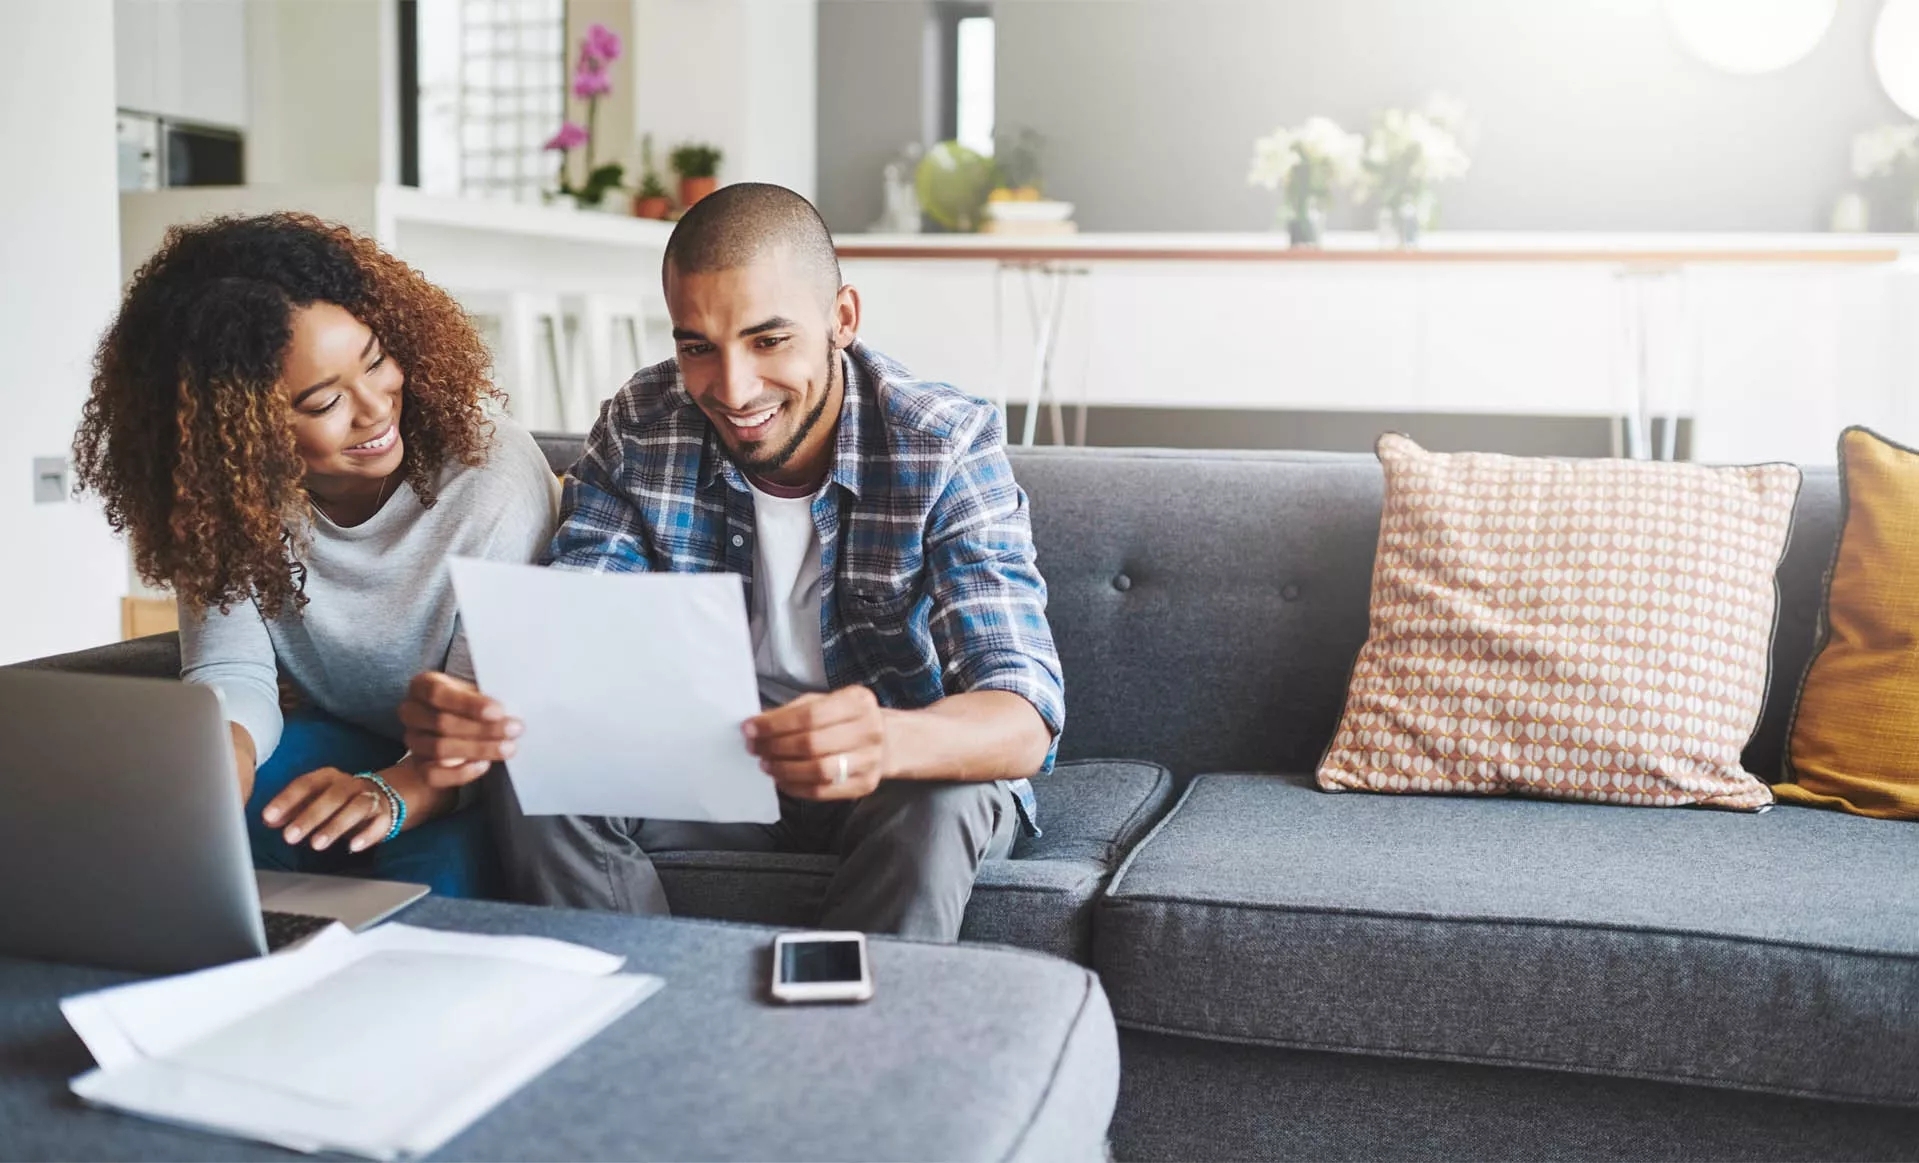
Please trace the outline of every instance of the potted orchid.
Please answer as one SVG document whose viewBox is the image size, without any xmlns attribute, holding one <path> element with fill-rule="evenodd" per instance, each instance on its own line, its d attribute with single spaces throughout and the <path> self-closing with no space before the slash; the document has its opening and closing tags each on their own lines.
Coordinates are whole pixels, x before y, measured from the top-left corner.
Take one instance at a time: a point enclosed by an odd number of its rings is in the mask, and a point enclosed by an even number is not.
<svg viewBox="0 0 1919 1163">
<path fill-rule="evenodd" d="M 1852 166 L 1855 177 L 1860 180 L 1896 186 L 1900 197 L 1910 201 L 1914 229 L 1919 231 L 1919 122 L 1901 125 L 1886 125 L 1857 134 L 1852 143 Z"/>
<path fill-rule="evenodd" d="M 1435 96 L 1418 110 L 1389 109 L 1379 116 L 1365 146 L 1362 196 L 1378 199 L 1378 226 L 1382 240 L 1403 247 L 1415 246 L 1422 230 L 1430 225 L 1436 201 L 1435 186 L 1464 176 L 1470 163 L 1462 142 L 1467 133 L 1464 107 L 1445 97 Z"/>
<path fill-rule="evenodd" d="M 1327 117 L 1312 117 L 1297 128 L 1282 128 L 1254 143 L 1254 156 L 1247 182 L 1271 190 L 1285 189 L 1279 214 L 1294 246 L 1318 246 L 1323 238 L 1327 205 L 1336 190 L 1353 185 L 1359 178 L 1364 142 L 1359 135 L 1346 132 Z"/>
<path fill-rule="evenodd" d="M 594 22 L 583 36 L 571 86 L 573 96 L 587 103 L 586 126 L 565 119 L 557 133 L 545 144 L 545 149 L 560 152 L 558 193 L 571 197 L 582 207 L 600 207 L 607 192 L 620 188 L 624 174 L 623 166 L 617 160 L 596 164 L 594 135 L 599 100 L 611 93 L 610 66 L 621 56 L 622 38 L 602 24 Z M 585 181 L 577 187 L 571 185 L 568 170 L 571 151 L 584 147 Z"/>
</svg>

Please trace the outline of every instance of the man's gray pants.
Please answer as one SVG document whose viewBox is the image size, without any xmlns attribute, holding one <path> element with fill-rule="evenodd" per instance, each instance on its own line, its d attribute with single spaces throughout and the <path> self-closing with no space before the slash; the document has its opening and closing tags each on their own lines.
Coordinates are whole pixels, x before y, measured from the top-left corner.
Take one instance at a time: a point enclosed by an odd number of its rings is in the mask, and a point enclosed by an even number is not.
<svg viewBox="0 0 1919 1163">
<path fill-rule="evenodd" d="M 841 861 L 825 892 L 819 927 L 956 942 L 981 861 L 1009 854 L 1018 828 L 1018 810 L 1010 792 L 1000 783 L 883 782 L 873 794 L 858 800 L 817 802 L 781 796 L 781 819 L 775 824 L 722 824 L 599 817 L 529 816 L 521 812 L 506 775 L 496 771 L 486 782 L 507 885 L 513 898 L 525 903 L 668 916 L 667 896 L 648 853 L 709 850 L 833 854 Z"/>
</svg>

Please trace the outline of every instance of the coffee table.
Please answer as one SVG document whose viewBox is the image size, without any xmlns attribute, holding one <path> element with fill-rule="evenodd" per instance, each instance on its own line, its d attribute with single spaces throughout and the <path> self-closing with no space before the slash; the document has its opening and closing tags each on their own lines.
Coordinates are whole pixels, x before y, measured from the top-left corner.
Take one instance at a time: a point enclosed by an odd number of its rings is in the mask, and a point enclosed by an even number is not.
<svg viewBox="0 0 1919 1163">
<path fill-rule="evenodd" d="M 872 940 L 876 998 L 854 1006 L 782 1006 L 766 997 L 772 930 L 717 922 L 659 919 L 429 898 L 400 915 L 404 923 L 474 932 L 542 935 L 624 954 L 631 970 L 661 975 L 667 987 L 490 1112 L 437 1154 L 436 1159 L 832 1159 L 1101 1160 L 1117 1093 L 1118 1045 L 1108 1002 L 1095 975 L 1066 961 L 1011 949 Z M 134 979 L 131 973 L 0 958 L 0 1159 L 228 1159 L 301 1158 L 276 1148 L 166 1126 L 84 1106 L 67 1091 L 67 1079 L 91 1067 L 91 1058 L 57 1011 L 59 997 Z"/>
</svg>

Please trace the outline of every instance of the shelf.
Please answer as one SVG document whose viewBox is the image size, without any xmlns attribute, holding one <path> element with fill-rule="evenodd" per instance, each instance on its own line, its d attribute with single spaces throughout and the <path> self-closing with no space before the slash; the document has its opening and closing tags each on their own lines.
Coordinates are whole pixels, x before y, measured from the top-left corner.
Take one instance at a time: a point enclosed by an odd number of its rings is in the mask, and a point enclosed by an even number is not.
<svg viewBox="0 0 1919 1163">
<path fill-rule="evenodd" d="M 181 188 L 121 194 L 123 226 L 131 227 L 149 254 L 168 225 L 199 220 L 219 214 L 254 214 L 277 210 L 305 211 L 371 234 L 386 245 L 393 245 L 395 233 L 412 227 L 558 242 L 580 242 L 656 251 L 662 250 L 674 227 L 671 223 L 603 213 L 493 200 L 426 195 L 413 188 L 385 185 L 334 183 Z"/>
<path fill-rule="evenodd" d="M 515 234 L 554 240 L 596 242 L 661 250 L 672 233 L 673 223 L 600 212 L 495 200 L 431 196 L 407 187 L 377 187 L 379 210 L 398 226 L 424 225 L 501 234 Z"/>
</svg>

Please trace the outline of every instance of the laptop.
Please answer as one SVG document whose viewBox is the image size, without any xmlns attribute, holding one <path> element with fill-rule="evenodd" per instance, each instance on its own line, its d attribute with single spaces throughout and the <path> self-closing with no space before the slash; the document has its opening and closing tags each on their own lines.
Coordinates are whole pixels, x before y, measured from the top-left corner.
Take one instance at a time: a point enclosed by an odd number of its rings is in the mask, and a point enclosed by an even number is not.
<svg viewBox="0 0 1919 1163">
<path fill-rule="evenodd" d="M 426 886 L 340 877 L 255 872 L 236 784 L 230 734 L 218 694 L 209 687 L 172 681 L 99 676 L 29 669 L 0 669 L 0 955 L 161 973 L 185 971 L 255 956 L 301 939 L 336 920 L 358 929 L 372 925 L 427 894 Z"/>
</svg>

